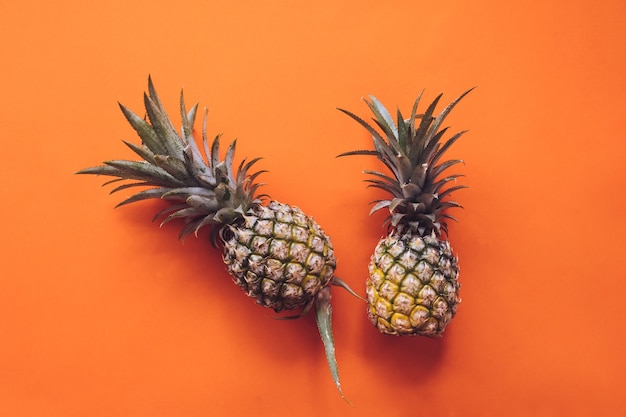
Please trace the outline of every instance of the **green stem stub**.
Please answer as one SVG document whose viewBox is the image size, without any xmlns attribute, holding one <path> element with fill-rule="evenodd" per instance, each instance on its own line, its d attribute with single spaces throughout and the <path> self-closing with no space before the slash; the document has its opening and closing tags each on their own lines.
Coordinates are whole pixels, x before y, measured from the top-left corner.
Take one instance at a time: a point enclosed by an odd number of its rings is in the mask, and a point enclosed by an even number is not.
<svg viewBox="0 0 626 417">
<path fill-rule="evenodd" d="M 322 339 L 329 368 L 333 379 L 337 388 L 343 399 L 347 401 L 342 391 L 338 372 L 338 368 L 335 353 L 335 348 L 332 330 L 332 319 L 331 294 L 330 287 L 327 286 L 321 290 L 316 297 L 315 306 L 315 314 L 319 332 Z"/>
</svg>

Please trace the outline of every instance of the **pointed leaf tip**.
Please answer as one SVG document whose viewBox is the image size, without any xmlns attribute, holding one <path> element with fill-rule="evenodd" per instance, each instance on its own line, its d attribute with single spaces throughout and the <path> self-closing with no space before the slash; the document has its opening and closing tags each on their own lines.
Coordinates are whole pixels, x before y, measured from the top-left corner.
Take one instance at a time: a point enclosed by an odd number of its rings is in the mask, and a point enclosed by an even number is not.
<svg viewBox="0 0 626 417">
<path fill-rule="evenodd" d="M 358 299 L 362 301 L 366 301 L 364 298 L 359 295 L 344 281 L 338 277 L 334 276 L 331 281 L 331 284 L 337 286 L 344 288 L 348 293 L 352 295 Z"/>
<path fill-rule="evenodd" d="M 326 286 L 318 294 L 315 301 L 315 314 L 319 332 L 323 343 L 330 372 L 337 389 L 343 399 L 349 403 L 342 391 L 338 371 L 338 367 L 336 359 L 334 340 L 332 330 L 332 319 L 331 296 L 330 287 Z"/>
</svg>

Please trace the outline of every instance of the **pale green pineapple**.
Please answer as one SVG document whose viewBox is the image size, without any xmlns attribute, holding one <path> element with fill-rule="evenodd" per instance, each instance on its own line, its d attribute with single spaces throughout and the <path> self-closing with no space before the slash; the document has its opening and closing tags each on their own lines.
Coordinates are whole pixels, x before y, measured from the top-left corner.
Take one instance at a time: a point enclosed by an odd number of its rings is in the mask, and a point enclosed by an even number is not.
<svg viewBox="0 0 626 417">
<path fill-rule="evenodd" d="M 390 198 L 376 201 L 371 213 L 384 209 L 388 210 L 388 234 L 378 242 L 369 264 L 369 277 L 366 282 L 368 316 L 374 325 L 384 334 L 439 336 L 456 314 L 459 299 L 458 262 L 447 239 L 447 221 L 454 218 L 447 213 L 447 209 L 461 206 L 448 198 L 454 192 L 466 186 L 455 184 L 459 174 L 444 175 L 445 170 L 463 161 L 459 160 L 442 160 L 443 154 L 466 132 L 460 132 L 443 141 L 447 129 L 441 125 L 451 110 L 470 91 L 467 91 L 435 116 L 435 110 L 441 95 L 432 102 L 424 113 L 417 113 L 421 95 L 416 100 L 409 118 L 405 119 L 398 109 L 395 121 L 385 107 L 373 96 L 365 101 L 374 114 L 375 127 L 348 111 L 340 109 L 364 127 L 372 136 L 375 150 L 356 150 L 339 155 L 371 155 L 381 160 L 391 172 L 391 176 L 377 171 L 366 170 L 373 178 L 367 180 L 371 186 L 381 189 L 390 194 Z"/>
<path fill-rule="evenodd" d="M 265 195 L 256 195 L 260 184 L 254 181 L 263 171 L 250 171 L 259 158 L 241 162 L 237 169 L 233 169 L 235 141 L 226 150 L 224 159 L 220 158 L 220 136 L 215 137 L 210 146 L 206 131 L 206 116 L 205 112 L 202 140 L 206 160 L 202 157 L 192 132 L 198 104 L 187 113 L 182 93 L 180 99 L 180 112 L 182 116 L 182 127 L 178 133 L 165 111 L 150 78 L 147 92 L 144 96 L 147 121 L 120 104 L 122 112 L 143 141 L 141 145 L 126 143 L 143 161 L 116 160 L 106 161 L 103 165 L 81 170 L 78 174 L 93 174 L 116 177 L 108 183 L 124 182 L 112 191 L 116 192 L 132 187 L 142 187 L 140 191 L 118 204 L 118 206 L 153 198 L 168 200 L 173 204 L 156 216 L 163 219 L 162 224 L 174 219 L 184 219 L 184 224 L 179 236 L 183 239 L 205 227 L 210 229 L 210 241 L 215 246 L 222 246 L 225 265 L 236 283 L 258 303 L 276 311 L 295 310 L 296 314 L 288 317 L 300 317 L 314 305 L 320 334 L 324 343 L 328 363 L 337 388 L 341 393 L 331 326 L 330 284 L 342 286 L 355 295 L 346 284 L 334 275 L 336 261 L 330 239 L 316 222 L 296 207 L 274 201 L 264 204 Z"/>
</svg>

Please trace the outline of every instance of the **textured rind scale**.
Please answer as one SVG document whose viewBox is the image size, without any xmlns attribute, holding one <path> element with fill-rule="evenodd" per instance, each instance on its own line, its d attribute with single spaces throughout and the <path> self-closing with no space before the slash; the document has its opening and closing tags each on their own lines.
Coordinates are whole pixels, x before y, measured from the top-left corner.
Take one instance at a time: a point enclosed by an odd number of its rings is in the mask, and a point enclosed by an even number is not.
<svg viewBox="0 0 626 417">
<path fill-rule="evenodd" d="M 307 216 L 297 207 L 273 201 L 267 206 L 255 205 L 246 214 L 240 224 L 229 226 L 228 232 L 224 234 L 224 261 L 235 283 L 260 304 L 278 311 L 297 309 L 308 309 L 319 292 L 331 282 L 336 265 L 336 260 L 330 239 L 313 219 Z"/>
<path fill-rule="evenodd" d="M 368 305 L 367 313 L 370 320 L 382 333 L 394 335 L 419 335 L 432 337 L 440 336 L 456 313 L 457 306 L 460 301 L 459 294 L 460 285 L 458 280 L 459 270 L 458 262 L 447 240 L 440 240 L 434 233 L 424 237 L 410 233 L 404 234 L 392 233 L 379 241 L 369 263 L 369 277 L 366 283 L 366 290 Z"/>
</svg>

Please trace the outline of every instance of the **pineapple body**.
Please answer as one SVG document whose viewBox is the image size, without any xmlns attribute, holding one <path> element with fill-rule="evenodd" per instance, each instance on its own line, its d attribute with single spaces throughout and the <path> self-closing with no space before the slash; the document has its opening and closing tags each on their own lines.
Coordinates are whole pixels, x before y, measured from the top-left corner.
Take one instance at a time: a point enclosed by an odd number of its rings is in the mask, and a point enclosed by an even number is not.
<svg viewBox="0 0 626 417">
<path fill-rule="evenodd" d="M 182 91 L 180 98 L 181 128 L 177 129 L 169 118 L 150 78 L 148 78 L 148 92 L 143 94 L 147 118 L 141 117 L 120 104 L 123 114 L 141 139 L 141 144 L 126 143 L 142 160 L 110 160 L 101 165 L 79 170 L 79 174 L 101 175 L 113 177 L 107 184 L 118 183 L 112 193 L 136 187 L 141 189 L 117 205 L 121 206 L 149 199 L 161 199 L 172 203 L 154 217 L 162 219 L 161 225 L 177 218 L 184 221 L 179 237 L 184 239 L 206 227 L 209 231 L 209 240 L 214 247 L 222 246 L 225 265 L 235 282 L 260 304 L 276 311 L 301 309 L 300 317 L 313 307 L 332 378 L 341 394 L 331 322 L 331 303 L 330 284 L 339 285 L 354 294 L 345 282 L 333 275 L 336 263 L 330 240 L 315 221 L 296 207 L 272 201 L 265 207 L 266 194 L 258 194 L 258 188 L 264 184 L 255 181 L 264 170 L 253 172 L 253 167 L 260 158 L 243 159 L 238 167 L 233 165 L 237 141 L 232 141 L 222 157 L 220 150 L 220 134 L 210 143 L 207 134 L 207 110 L 204 116 L 202 132 L 202 152 L 196 141 L 193 128 L 198 108 L 197 104 L 187 111 Z"/>
<path fill-rule="evenodd" d="M 223 234 L 224 244 L 224 261 L 236 284 L 261 305 L 272 308 L 276 311 L 298 309 L 308 310 L 320 291 L 331 282 L 336 265 L 334 253 L 330 239 L 312 217 L 307 216 L 297 207 L 273 201 L 268 206 L 258 205 L 253 206 L 238 224 L 230 226 Z"/>
<path fill-rule="evenodd" d="M 409 233 L 405 234 L 392 233 L 379 241 L 369 263 L 369 277 L 366 283 L 366 290 L 368 305 L 367 313 L 370 320 L 382 333 L 396 335 L 408 335 L 439 336 L 454 316 L 459 299 L 458 262 L 447 240 L 440 240 L 434 233 L 423 237 L 418 234 Z"/>
<path fill-rule="evenodd" d="M 382 333 L 396 335 L 440 336 L 455 314 L 459 302 L 458 261 L 448 242 L 448 220 L 457 220 L 446 211 L 462 206 L 449 198 L 453 193 L 466 187 L 455 183 L 460 174 L 445 172 L 452 167 L 464 161 L 458 159 L 444 160 L 445 153 L 465 132 L 459 132 L 444 140 L 448 128 L 442 125 L 447 116 L 460 100 L 472 90 L 468 90 L 435 115 L 435 111 L 441 94 L 422 112 L 418 112 L 421 94 L 417 97 L 409 117 L 405 118 L 398 108 L 396 119 L 373 95 L 365 102 L 374 114 L 374 124 L 370 124 L 358 116 L 346 110 L 341 110 L 365 128 L 372 137 L 374 149 L 350 151 L 339 156 L 362 155 L 374 156 L 386 166 L 388 173 L 365 170 L 372 178 L 368 179 L 369 186 L 380 189 L 388 194 L 387 198 L 376 200 L 370 214 L 383 209 L 389 212 L 386 222 L 389 234 L 378 243 L 370 262 L 366 289 L 368 305 L 367 313 L 371 321 Z"/>
</svg>

